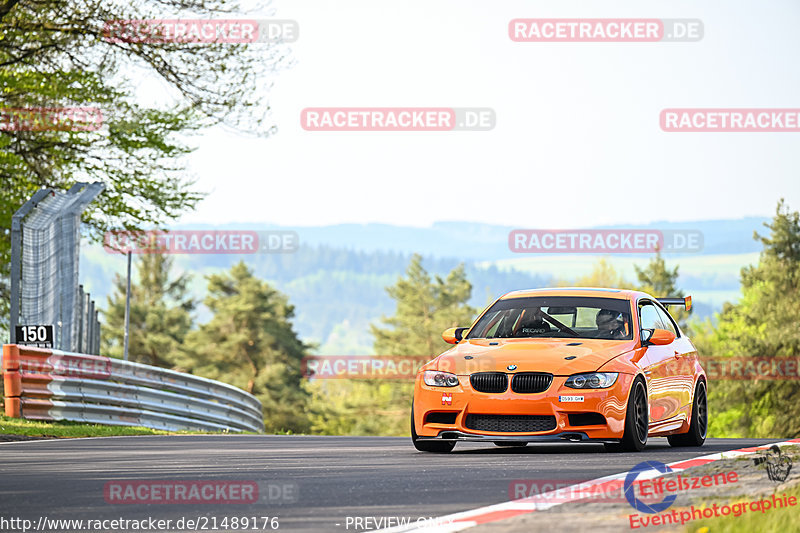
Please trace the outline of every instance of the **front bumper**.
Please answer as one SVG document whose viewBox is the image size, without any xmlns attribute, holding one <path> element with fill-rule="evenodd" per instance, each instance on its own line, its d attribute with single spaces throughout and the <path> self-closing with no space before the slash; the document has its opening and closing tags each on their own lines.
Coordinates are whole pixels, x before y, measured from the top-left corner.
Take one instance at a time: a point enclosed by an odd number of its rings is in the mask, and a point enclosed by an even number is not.
<svg viewBox="0 0 800 533">
<path fill-rule="evenodd" d="M 414 418 L 415 430 L 419 438 L 461 441 L 516 441 L 537 442 L 574 441 L 617 442 L 623 437 L 628 395 L 634 376 L 629 374 L 620 374 L 615 384 L 607 389 L 574 389 L 563 386 L 568 376 L 555 376 L 549 388 L 542 393 L 522 394 L 513 392 L 510 387 L 504 393 L 484 393 L 474 390 L 467 375 L 459 376 L 459 385 L 455 387 L 434 387 L 426 385 L 418 374 L 415 386 L 414 403 Z M 555 420 L 554 428 L 545 431 L 508 432 L 479 430 L 465 426 L 469 414 L 483 415 L 540 416 L 552 416 Z M 446 415 L 452 420 L 441 424 L 442 415 Z M 591 414 L 593 418 L 588 425 L 585 416 L 575 416 Z M 594 414 L 602 415 L 602 420 L 598 419 Z"/>
</svg>

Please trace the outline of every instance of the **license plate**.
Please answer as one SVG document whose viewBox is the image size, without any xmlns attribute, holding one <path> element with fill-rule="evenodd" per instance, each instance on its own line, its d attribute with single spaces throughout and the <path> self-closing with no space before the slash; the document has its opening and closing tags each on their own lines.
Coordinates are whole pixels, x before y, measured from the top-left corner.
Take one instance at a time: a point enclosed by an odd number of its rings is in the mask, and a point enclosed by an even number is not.
<svg viewBox="0 0 800 533">
<path fill-rule="evenodd" d="M 575 396 L 569 395 L 571 396 L 559 396 L 559 401 L 562 402 L 583 402 L 584 400 L 584 396 Z"/>
</svg>

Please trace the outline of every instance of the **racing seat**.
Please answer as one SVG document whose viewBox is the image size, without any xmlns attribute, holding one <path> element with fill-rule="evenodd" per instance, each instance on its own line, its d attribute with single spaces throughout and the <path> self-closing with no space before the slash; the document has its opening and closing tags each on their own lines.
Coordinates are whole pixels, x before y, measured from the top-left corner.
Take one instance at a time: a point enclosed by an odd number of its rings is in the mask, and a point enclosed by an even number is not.
<svg viewBox="0 0 800 533">
<path fill-rule="evenodd" d="M 520 337 L 524 337 L 532 335 L 539 335 L 551 331 L 551 326 L 540 317 L 542 316 L 526 316 L 532 313 L 527 309 L 525 315 L 523 318 L 521 323 L 517 328 L 515 332 L 515 336 Z"/>
</svg>

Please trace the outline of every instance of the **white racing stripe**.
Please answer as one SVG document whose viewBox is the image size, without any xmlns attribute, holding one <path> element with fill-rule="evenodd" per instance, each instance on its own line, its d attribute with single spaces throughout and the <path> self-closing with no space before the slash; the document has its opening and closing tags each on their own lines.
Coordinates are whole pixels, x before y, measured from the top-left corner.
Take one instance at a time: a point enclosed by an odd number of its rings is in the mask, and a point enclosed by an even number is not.
<svg viewBox="0 0 800 533">
<path fill-rule="evenodd" d="M 493 522 L 536 511 L 542 511 L 561 504 L 586 498 L 579 493 L 584 492 L 590 493 L 592 488 L 600 484 L 612 481 L 624 482 L 628 471 L 591 480 L 577 485 L 580 489 L 571 491 L 573 496 L 563 497 L 563 489 L 554 490 L 531 497 L 501 503 L 443 516 L 431 519 L 429 524 L 425 524 L 418 527 L 414 525 L 404 525 L 378 530 L 379 533 L 398 533 L 412 531 L 428 533 L 449 533 L 461 531 L 485 523 Z M 717 461 L 755 453 L 769 448 L 774 445 L 783 446 L 800 444 L 800 438 L 786 441 L 712 454 L 675 462 L 667 465 L 676 473 L 689 468 Z M 637 479 L 651 479 L 666 475 L 655 471 L 643 472 Z M 553 496 L 561 492 L 555 502 Z"/>
</svg>

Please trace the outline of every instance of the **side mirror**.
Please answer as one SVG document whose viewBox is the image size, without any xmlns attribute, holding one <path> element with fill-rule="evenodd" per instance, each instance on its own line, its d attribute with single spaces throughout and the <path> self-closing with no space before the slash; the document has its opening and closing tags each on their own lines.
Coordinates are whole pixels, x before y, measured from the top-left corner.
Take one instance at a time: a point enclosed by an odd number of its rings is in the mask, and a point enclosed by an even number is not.
<svg viewBox="0 0 800 533">
<path fill-rule="evenodd" d="M 463 327 L 459 327 L 457 328 L 450 328 L 444 331 L 442 335 L 443 340 L 449 344 L 456 344 L 462 340 L 464 332 L 470 328 Z"/>
<path fill-rule="evenodd" d="M 645 329 L 641 331 L 641 337 L 642 345 L 667 345 L 672 343 L 676 339 L 676 335 L 674 333 L 667 330 L 655 328 L 656 329 Z"/>
</svg>

